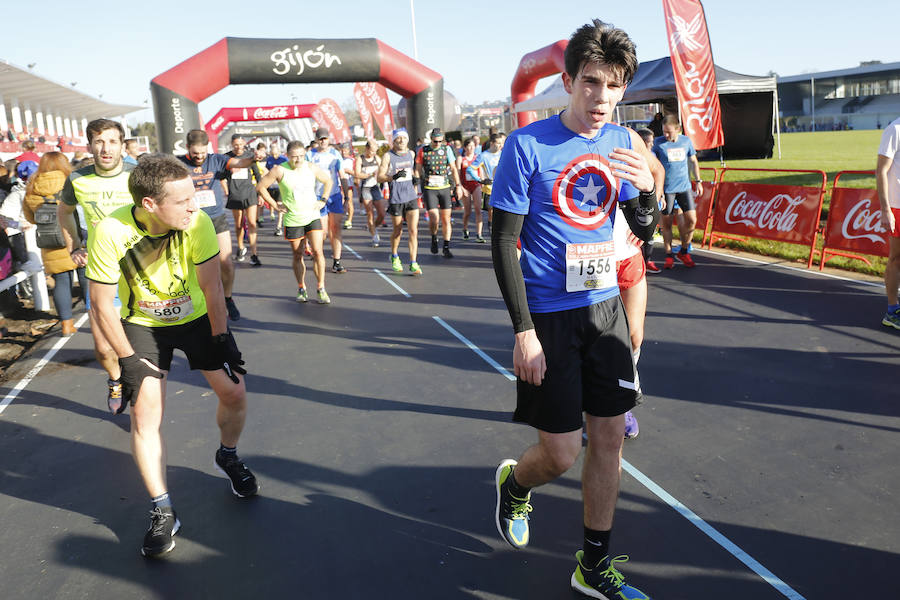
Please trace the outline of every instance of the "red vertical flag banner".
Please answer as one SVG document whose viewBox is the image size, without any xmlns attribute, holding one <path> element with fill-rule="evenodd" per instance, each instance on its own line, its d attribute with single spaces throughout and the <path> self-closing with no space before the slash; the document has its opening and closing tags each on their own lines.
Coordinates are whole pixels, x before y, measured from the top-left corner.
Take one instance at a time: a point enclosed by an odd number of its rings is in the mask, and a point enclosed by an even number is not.
<svg viewBox="0 0 900 600">
<path fill-rule="evenodd" d="M 721 113 L 712 53 L 704 11 L 700 0 L 662 0 L 664 11 L 673 71 L 684 130 L 698 150 L 718 147 L 724 144 L 721 120 Z"/>
<path fill-rule="evenodd" d="M 339 106 L 335 101 L 329 98 L 324 98 L 317 103 L 316 109 L 312 111 L 314 120 L 321 126 L 329 129 L 334 143 L 341 144 L 352 141 L 352 139 L 346 118 Z"/>
<path fill-rule="evenodd" d="M 374 139 L 374 131 L 372 114 L 369 108 L 367 101 L 359 83 L 354 84 L 354 96 L 360 117 L 365 133 L 365 138 Z"/>
<path fill-rule="evenodd" d="M 367 101 L 374 120 L 377 125 L 386 139 L 390 139 L 394 124 L 386 88 L 379 83 L 371 82 L 363 82 L 357 84 L 362 91 Z"/>
</svg>

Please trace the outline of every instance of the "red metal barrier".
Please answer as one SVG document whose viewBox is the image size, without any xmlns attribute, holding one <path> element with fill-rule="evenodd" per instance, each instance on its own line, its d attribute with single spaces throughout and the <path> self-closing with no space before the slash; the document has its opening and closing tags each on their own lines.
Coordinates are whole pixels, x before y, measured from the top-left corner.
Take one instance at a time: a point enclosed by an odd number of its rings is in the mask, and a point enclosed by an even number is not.
<svg viewBox="0 0 900 600">
<path fill-rule="evenodd" d="M 819 227 L 819 222 L 827 177 L 824 171 L 816 170 L 796 170 L 725 168 L 720 175 L 717 191 L 712 229 L 710 233 L 708 248 L 719 238 L 742 239 L 736 236 L 758 238 L 809 246 L 810 250 L 806 268 L 811 268 Z M 746 171 L 788 173 L 807 173 L 821 176 L 821 186 L 804 186 L 765 184 L 723 181 L 728 171 Z"/>
<path fill-rule="evenodd" d="M 842 171 L 835 175 L 828 217 L 824 233 L 824 245 L 820 258 L 820 271 L 831 258 L 838 256 L 857 259 L 871 265 L 870 260 L 853 252 L 887 257 L 889 252 L 888 233 L 880 224 L 881 212 L 876 190 L 871 188 L 843 188 L 838 185 L 842 175 L 865 175 L 874 176 L 874 171 Z"/>
<path fill-rule="evenodd" d="M 708 167 L 702 167 L 700 170 L 702 175 L 706 175 L 712 172 L 712 177 L 704 179 L 703 188 L 703 194 L 696 195 L 696 184 L 692 184 L 695 194 L 696 221 L 695 230 L 701 230 L 703 234 L 701 242 L 701 246 L 706 243 L 708 234 L 708 225 L 710 222 L 714 204 L 713 201 L 720 174 L 719 169 Z"/>
</svg>

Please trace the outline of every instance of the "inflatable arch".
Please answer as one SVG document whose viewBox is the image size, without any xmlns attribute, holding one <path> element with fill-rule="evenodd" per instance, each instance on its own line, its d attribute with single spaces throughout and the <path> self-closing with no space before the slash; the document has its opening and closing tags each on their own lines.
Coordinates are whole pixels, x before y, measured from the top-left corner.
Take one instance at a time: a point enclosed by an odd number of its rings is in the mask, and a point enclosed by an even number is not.
<svg viewBox="0 0 900 600">
<path fill-rule="evenodd" d="M 158 136 L 161 151 L 182 154 L 186 152 L 185 135 L 190 129 L 202 129 L 198 107 L 198 103 L 231 84 L 300 83 L 319 83 L 377 81 L 408 99 L 408 123 L 411 139 L 424 136 L 433 127 L 443 127 L 443 79 L 441 75 L 376 39 L 256 39 L 227 37 L 153 79 L 151 89 Z"/>
<path fill-rule="evenodd" d="M 567 44 L 567 40 L 561 40 L 542 48 L 534 51 L 523 56 L 511 84 L 511 101 L 514 108 L 517 103 L 533 98 L 537 81 L 545 77 L 565 71 L 564 54 Z M 536 120 L 537 116 L 534 111 L 525 111 L 517 113 L 518 127 L 522 127 Z"/>
<path fill-rule="evenodd" d="M 218 137 L 227 126 L 234 122 L 259 121 L 308 118 L 312 118 L 312 111 L 316 108 L 316 104 L 304 104 L 300 105 L 262 106 L 240 107 L 224 107 L 211 119 L 203 126 L 209 136 L 211 145 L 214 149 L 218 148 Z"/>
</svg>

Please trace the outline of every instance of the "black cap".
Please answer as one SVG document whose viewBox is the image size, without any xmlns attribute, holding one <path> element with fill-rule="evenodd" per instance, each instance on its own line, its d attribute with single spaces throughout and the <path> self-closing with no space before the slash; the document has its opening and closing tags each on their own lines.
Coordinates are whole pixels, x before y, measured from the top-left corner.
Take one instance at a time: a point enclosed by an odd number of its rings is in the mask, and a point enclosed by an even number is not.
<svg viewBox="0 0 900 600">
<path fill-rule="evenodd" d="M 330 133 L 328 129 L 323 127 L 321 127 L 317 129 L 316 134 L 316 139 L 330 138 Z"/>
<path fill-rule="evenodd" d="M 443 138 L 444 134 L 440 128 L 435 128 L 430 132 L 430 137 L 432 140 L 438 138 Z"/>
</svg>

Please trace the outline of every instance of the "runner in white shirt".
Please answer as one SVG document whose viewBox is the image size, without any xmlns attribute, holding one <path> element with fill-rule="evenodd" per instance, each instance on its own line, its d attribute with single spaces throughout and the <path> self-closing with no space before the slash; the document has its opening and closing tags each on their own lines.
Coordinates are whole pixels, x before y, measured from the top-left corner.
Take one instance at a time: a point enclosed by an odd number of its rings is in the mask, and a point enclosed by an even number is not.
<svg viewBox="0 0 900 600">
<path fill-rule="evenodd" d="M 900 329 L 900 301 L 898 301 L 898 284 L 900 284 L 900 117 L 887 126 L 883 133 L 878 153 L 876 168 L 876 186 L 881 209 L 881 225 L 885 231 L 889 233 L 889 256 L 885 271 L 884 278 L 888 304 L 888 308 L 882 320 L 883 325 Z"/>
</svg>

